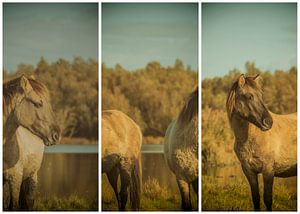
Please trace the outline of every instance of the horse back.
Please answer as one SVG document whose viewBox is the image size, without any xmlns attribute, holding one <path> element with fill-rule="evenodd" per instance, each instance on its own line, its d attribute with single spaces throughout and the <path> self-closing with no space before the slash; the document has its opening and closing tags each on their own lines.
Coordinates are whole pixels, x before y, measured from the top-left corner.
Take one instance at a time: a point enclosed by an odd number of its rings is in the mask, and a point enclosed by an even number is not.
<svg viewBox="0 0 300 214">
<path fill-rule="evenodd" d="M 125 114 L 119 111 L 115 110 L 108 110 L 102 112 L 102 158 L 105 158 L 105 156 L 113 155 L 130 156 L 137 158 L 140 152 L 142 141 L 142 134 L 139 126 L 130 118 Z"/>
</svg>

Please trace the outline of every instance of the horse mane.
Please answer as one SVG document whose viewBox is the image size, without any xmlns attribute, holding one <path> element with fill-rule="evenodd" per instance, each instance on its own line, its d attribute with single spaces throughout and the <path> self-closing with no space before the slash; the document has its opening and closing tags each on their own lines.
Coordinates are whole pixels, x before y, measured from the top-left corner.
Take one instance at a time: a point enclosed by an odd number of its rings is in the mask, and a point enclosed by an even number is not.
<svg viewBox="0 0 300 214">
<path fill-rule="evenodd" d="M 4 113 L 6 113 L 9 106 L 11 106 L 14 104 L 13 102 L 15 95 L 19 93 L 23 93 L 23 92 L 20 86 L 20 81 L 22 76 L 16 78 L 3 83 L 3 107 Z M 46 86 L 42 83 L 30 77 L 28 78 L 27 78 L 31 86 L 36 93 L 43 98 L 49 100 L 49 92 Z"/>
<path fill-rule="evenodd" d="M 228 94 L 228 95 L 226 103 L 227 114 L 230 121 L 234 108 L 235 108 L 235 99 L 236 93 L 238 86 L 238 78 L 233 84 Z M 249 85 L 257 90 L 262 91 L 262 88 L 260 84 L 256 81 L 254 80 L 258 77 L 256 76 L 254 77 L 245 77 L 245 85 Z"/>
<path fill-rule="evenodd" d="M 184 106 L 179 114 L 178 119 L 178 123 L 180 126 L 184 126 L 185 125 L 197 114 L 198 114 L 198 85 L 191 94 L 190 92 L 190 94 Z"/>
</svg>

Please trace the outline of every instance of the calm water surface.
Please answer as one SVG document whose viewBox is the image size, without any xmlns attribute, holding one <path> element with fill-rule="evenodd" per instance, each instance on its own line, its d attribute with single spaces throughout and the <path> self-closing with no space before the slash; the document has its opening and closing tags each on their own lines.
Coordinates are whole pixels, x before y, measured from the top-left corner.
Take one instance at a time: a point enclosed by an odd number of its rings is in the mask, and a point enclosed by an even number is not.
<svg viewBox="0 0 300 214">
<path fill-rule="evenodd" d="M 41 168 L 38 174 L 39 184 L 39 191 L 41 195 L 47 198 L 56 197 L 60 198 L 63 197 L 67 197 L 72 195 L 76 195 L 80 198 L 93 199 L 98 196 L 98 154 L 58 154 L 45 154 Z"/>
<path fill-rule="evenodd" d="M 166 164 L 163 154 L 143 154 L 142 157 L 143 178 L 143 182 L 145 182 L 146 181 L 148 177 L 156 178 L 159 182 L 160 186 L 165 187 L 171 192 L 175 194 L 179 194 L 178 185 L 177 187 L 176 179 L 175 175 L 172 173 Z"/>
<path fill-rule="evenodd" d="M 88 198 L 95 198 L 98 194 L 98 154 L 93 153 L 98 149 L 98 145 L 93 145 L 83 146 L 79 145 L 75 146 L 65 145 L 60 145 L 62 146 L 48 147 L 46 150 L 41 168 L 38 174 L 39 184 L 39 190 L 40 194 L 46 197 L 67 197 L 75 194 L 81 197 Z M 171 192 L 175 194 L 179 194 L 179 192 L 176 181 L 175 175 L 170 171 L 165 162 L 161 146 L 144 146 L 143 150 L 142 158 L 143 180 L 144 183 L 149 177 L 157 179 L 161 187 L 166 187 Z M 70 153 L 71 150 L 74 153 Z"/>
</svg>

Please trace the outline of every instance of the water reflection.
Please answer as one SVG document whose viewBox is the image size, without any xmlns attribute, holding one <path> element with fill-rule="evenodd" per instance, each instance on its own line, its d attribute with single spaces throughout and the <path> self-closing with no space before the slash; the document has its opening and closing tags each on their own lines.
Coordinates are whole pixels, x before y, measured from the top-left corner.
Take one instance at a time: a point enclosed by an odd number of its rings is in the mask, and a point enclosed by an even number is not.
<svg viewBox="0 0 300 214">
<path fill-rule="evenodd" d="M 149 176 L 157 179 L 160 185 L 160 186 L 165 187 L 172 193 L 177 194 L 179 194 L 178 185 L 177 187 L 176 179 L 175 175 L 172 173 L 166 164 L 163 154 L 142 154 L 143 182 L 145 182 Z"/>
<path fill-rule="evenodd" d="M 39 188 L 39 193 L 47 198 L 56 197 L 67 197 L 72 195 L 76 195 L 83 198 L 90 199 L 94 199 L 98 197 L 98 154 L 45 154 L 43 161 L 42 166 L 38 174 Z"/>
</svg>

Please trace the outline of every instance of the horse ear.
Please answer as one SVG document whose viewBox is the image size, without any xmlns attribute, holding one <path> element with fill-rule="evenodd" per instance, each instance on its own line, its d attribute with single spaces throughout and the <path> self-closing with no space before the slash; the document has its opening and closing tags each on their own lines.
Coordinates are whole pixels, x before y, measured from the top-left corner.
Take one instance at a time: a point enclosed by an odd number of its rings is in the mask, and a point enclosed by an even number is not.
<svg viewBox="0 0 300 214">
<path fill-rule="evenodd" d="M 245 78 L 243 74 L 241 75 L 240 76 L 238 80 L 238 84 L 240 88 L 243 88 L 245 84 Z"/>
<path fill-rule="evenodd" d="M 30 75 L 30 77 L 28 78 L 35 80 L 36 80 L 35 76 L 34 75 Z"/>
<path fill-rule="evenodd" d="M 258 74 L 252 78 L 254 79 L 252 80 L 255 80 L 261 76 Z"/>
<path fill-rule="evenodd" d="M 253 76 L 253 79 L 259 87 L 261 84 L 262 79 L 260 75 L 261 74 L 257 74 L 254 78 Z"/>
<path fill-rule="evenodd" d="M 25 94 L 31 91 L 32 89 L 31 85 L 29 81 L 25 76 L 26 75 L 22 75 L 20 78 L 20 86 L 24 92 Z"/>
</svg>

